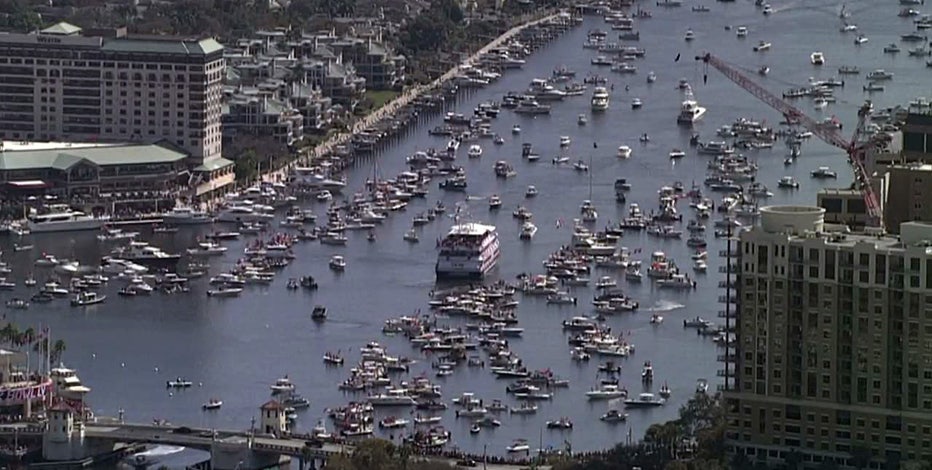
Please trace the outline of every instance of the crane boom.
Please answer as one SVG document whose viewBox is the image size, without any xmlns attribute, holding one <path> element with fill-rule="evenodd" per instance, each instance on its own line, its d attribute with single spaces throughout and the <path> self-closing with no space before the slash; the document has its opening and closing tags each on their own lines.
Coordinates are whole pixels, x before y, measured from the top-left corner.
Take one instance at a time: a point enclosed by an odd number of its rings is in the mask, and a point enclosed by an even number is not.
<svg viewBox="0 0 932 470">
<path fill-rule="evenodd" d="M 848 142 L 834 126 L 829 126 L 814 120 L 781 98 L 758 84 L 738 70 L 712 54 L 707 53 L 695 59 L 713 67 L 729 79 L 765 103 L 781 113 L 791 122 L 797 122 L 822 140 L 845 151 L 854 172 L 856 187 L 862 194 L 868 217 L 872 225 L 879 225 L 882 218 L 880 206 L 875 192 L 868 179 L 868 175 L 863 164 L 864 148 L 858 146 L 858 137 L 865 121 L 869 116 L 869 110 L 864 108 L 859 111 L 859 123 L 853 140 Z"/>
</svg>

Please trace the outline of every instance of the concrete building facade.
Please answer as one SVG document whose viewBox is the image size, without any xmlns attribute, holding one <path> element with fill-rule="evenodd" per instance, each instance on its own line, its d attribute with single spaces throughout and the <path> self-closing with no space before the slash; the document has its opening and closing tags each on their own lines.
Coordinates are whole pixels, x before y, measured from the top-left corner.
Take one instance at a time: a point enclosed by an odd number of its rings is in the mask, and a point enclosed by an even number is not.
<svg viewBox="0 0 932 470">
<path fill-rule="evenodd" d="M 932 461 L 932 247 L 932 225 L 914 222 L 903 224 L 900 238 L 878 234 L 855 235 L 824 223 L 825 210 L 818 207 L 783 206 L 762 208 L 761 226 L 741 233 L 737 256 L 735 353 L 728 367 L 734 383 L 726 392 L 726 442 L 730 454 L 742 454 L 752 463 L 758 461 L 769 465 L 795 461 L 811 468 L 829 462 L 842 468 L 881 468 L 886 462 Z"/>
<path fill-rule="evenodd" d="M 890 166 L 887 171 L 887 199 L 884 209 L 884 218 L 888 232 L 899 233 L 900 223 L 911 221 L 919 221 L 932 222 L 932 164 L 910 164 Z"/>
<path fill-rule="evenodd" d="M 222 157 L 221 121 L 222 80 L 224 72 L 223 46 L 211 39 L 125 37 L 119 32 L 110 37 L 81 35 L 81 29 L 64 22 L 38 32 L 25 34 L 13 33 L 0 35 L 0 139 L 24 141 L 127 141 L 150 142 L 166 139 L 189 153 L 193 165 Z"/>
</svg>

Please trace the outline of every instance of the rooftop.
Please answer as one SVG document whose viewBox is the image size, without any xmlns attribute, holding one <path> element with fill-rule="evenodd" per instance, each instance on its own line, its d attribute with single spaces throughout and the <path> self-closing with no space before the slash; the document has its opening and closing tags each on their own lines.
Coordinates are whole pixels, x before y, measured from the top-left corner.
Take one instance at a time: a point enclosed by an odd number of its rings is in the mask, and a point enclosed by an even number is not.
<svg viewBox="0 0 932 470">
<path fill-rule="evenodd" d="M 144 52 L 170 54 L 201 55 L 206 55 L 217 52 L 222 52 L 223 46 L 218 42 L 211 38 L 196 40 L 197 39 L 180 38 L 166 39 L 154 38 L 128 38 L 106 39 L 100 50 L 111 52 Z"/>
<path fill-rule="evenodd" d="M 496 226 L 471 222 L 452 226 L 448 234 L 449 235 L 481 236 L 496 230 Z"/>
<path fill-rule="evenodd" d="M 86 161 L 98 166 L 144 164 L 170 163 L 185 159 L 188 155 L 159 145 L 127 143 L 118 144 L 68 143 L 53 142 L 47 143 L 14 143 L 4 142 L 0 154 L 0 170 L 20 170 L 50 168 L 66 170 L 80 161 Z"/>
</svg>

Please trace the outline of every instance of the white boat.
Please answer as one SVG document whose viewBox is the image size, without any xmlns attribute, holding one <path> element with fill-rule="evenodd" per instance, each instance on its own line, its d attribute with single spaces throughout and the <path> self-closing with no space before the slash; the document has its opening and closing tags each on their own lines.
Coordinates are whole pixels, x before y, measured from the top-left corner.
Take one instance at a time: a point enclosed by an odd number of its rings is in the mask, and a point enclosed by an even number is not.
<svg viewBox="0 0 932 470">
<path fill-rule="evenodd" d="M 390 429 L 403 428 L 407 426 L 411 421 L 404 419 L 391 416 L 383 419 L 379 421 L 379 428 Z"/>
<path fill-rule="evenodd" d="M 477 158 L 481 157 L 483 153 L 483 149 L 480 145 L 474 144 L 475 145 L 471 145 L 466 155 L 470 158 Z"/>
<path fill-rule="evenodd" d="M 883 69 L 877 69 L 870 72 L 866 75 L 867 80 L 872 81 L 878 81 L 889 80 L 893 78 L 893 73 L 887 71 Z"/>
<path fill-rule="evenodd" d="M 206 241 L 204 242 L 199 242 L 197 246 L 186 250 L 189 255 L 196 256 L 221 256 L 229 249 L 214 242 Z"/>
<path fill-rule="evenodd" d="M 651 393 L 640 393 L 637 397 L 625 400 L 624 403 L 628 408 L 637 407 L 652 407 L 661 406 L 665 403 L 665 399 L 655 396 Z"/>
<path fill-rule="evenodd" d="M 109 221 L 109 217 L 104 216 L 98 217 L 87 215 L 82 212 L 72 210 L 67 205 L 61 204 L 47 206 L 49 212 L 40 214 L 34 209 L 31 210 L 26 222 L 28 230 L 33 233 L 74 231 L 95 230 L 100 230 L 104 224 Z"/>
<path fill-rule="evenodd" d="M 211 399 L 206 403 L 202 404 L 202 409 L 206 411 L 216 410 L 221 408 L 223 404 L 223 401 L 218 399 Z"/>
<path fill-rule="evenodd" d="M 638 98 L 634 98 L 631 103 L 632 109 L 638 109 L 642 107 L 642 101 Z"/>
<path fill-rule="evenodd" d="M 533 198 L 537 196 L 538 192 L 537 188 L 533 185 L 529 185 L 526 190 L 525 193 L 525 197 L 528 198 Z"/>
<path fill-rule="evenodd" d="M 414 398 L 407 394 L 407 391 L 399 389 L 390 389 L 383 393 L 368 396 L 367 401 L 374 407 L 393 406 L 413 406 L 417 404 L 416 400 Z"/>
<path fill-rule="evenodd" d="M 34 265 L 38 267 L 53 267 L 59 265 L 62 261 L 58 259 L 53 255 L 49 254 L 43 254 L 43 256 L 35 261 Z"/>
<path fill-rule="evenodd" d="M 416 229 L 412 228 L 405 232 L 403 236 L 403 240 L 404 240 L 411 243 L 415 243 L 419 242 L 419 238 Z"/>
<path fill-rule="evenodd" d="M 869 38 L 864 35 L 859 35 L 855 38 L 854 43 L 856 45 L 860 45 L 868 42 Z"/>
<path fill-rule="evenodd" d="M 661 315 L 657 314 L 652 314 L 649 321 L 650 324 L 658 325 L 662 323 L 664 319 L 665 318 Z"/>
<path fill-rule="evenodd" d="M 85 291 L 77 294 L 71 301 L 71 306 L 87 306 L 102 303 L 107 299 L 106 295 L 102 295 L 92 291 Z"/>
<path fill-rule="evenodd" d="M 560 147 L 566 147 L 570 145 L 571 141 L 570 137 L 568 136 L 561 136 L 559 141 Z"/>
<path fill-rule="evenodd" d="M 687 29 L 687 30 L 684 35 L 684 40 L 688 42 L 692 41 L 696 38 L 695 34 L 692 29 Z"/>
<path fill-rule="evenodd" d="M 211 297 L 237 297 L 242 293 L 243 289 L 239 287 L 222 286 L 215 289 L 209 289 L 206 294 Z"/>
<path fill-rule="evenodd" d="M 538 406 L 534 404 L 530 403 L 523 403 L 517 407 L 511 407 L 509 411 L 512 414 L 522 415 L 535 414 L 538 410 Z"/>
<path fill-rule="evenodd" d="M 648 84 L 654 83 L 657 79 L 655 72 L 651 71 L 648 74 L 646 79 Z"/>
<path fill-rule="evenodd" d="M 438 278 L 482 278 L 496 266 L 500 255 L 498 237 L 495 226 L 471 222 L 453 226 L 444 238 L 439 244 L 439 251 L 435 267 L 435 272 Z"/>
<path fill-rule="evenodd" d="M 511 130 L 512 134 L 520 134 L 521 130 L 521 128 L 518 124 L 514 124 Z"/>
<path fill-rule="evenodd" d="M 160 215 L 164 224 L 179 225 L 189 225 L 210 223 L 214 220 L 206 212 L 197 210 L 188 206 L 175 206 L 172 210 Z"/>
<path fill-rule="evenodd" d="M 585 114 L 579 114 L 577 120 L 578 125 L 586 125 L 588 121 L 588 120 Z"/>
<path fill-rule="evenodd" d="M 669 156 L 671 159 L 677 159 L 682 158 L 686 156 L 686 153 L 680 149 L 676 148 L 674 148 L 674 149 L 670 151 Z"/>
<path fill-rule="evenodd" d="M 618 148 L 618 157 L 626 159 L 630 157 L 633 151 L 632 151 L 631 147 L 630 147 L 626 145 L 620 145 Z"/>
<path fill-rule="evenodd" d="M 627 396 L 627 391 L 618 387 L 618 385 L 610 384 L 603 384 L 597 389 L 593 389 L 585 393 L 588 400 L 609 400 L 619 398 L 623 398 Z"/>
<path fill-rule="evenodd" d="M 817 66 L 824 65 L 825 61 L 824 54 L 821 52 L 817 51 L 810 54 L 810 60 L 811 64 Z"/>
<path fill-rule="evenodd" d="M 706 379 L 697 379 L 696 392 L 697 393 L 704 394 L 708 392 L 709 385 Z"/>
<path fill-rule="evenodd" d="M 318 202 L 326 202 L 332 200 L 332 194 L 329 190 L 323 189 L 316 193 L 315 198 Z"/>
<path fill-rule="evenodd" d="M 333 255 L 330 260 L 328 264 L 331 269 L 337 271 L 341 271 L 345 270 L 346 264 L 345 258 L 340 255 Z"/>
<path fill-rule="evenodd" d="M 256 205 L 249 203 L 244 202 L 233 204 L 224 208 L 217 216 L 217 222 L 230 222 L 239 224 L 244 223 L 253 223 L 257 222 L 268 221 L 272 219 L 274 215 L 268 212 L 266 207 Z"/>
<path fill-rule="evenodd" d="M 538 231 L 538 227 L 529 221 L 525 221 L 520 230 L 519 238 L 522 240 L 531 240 Z"/>
<path fill-rule="evenodd" d="M 527 440 L 521 439 L 516 440 L 510 445 L 506 447 L 506 451 L 510 453 L 526 452 L 530 452 L 530 447 Z"/>
<path fill-rule="evenodd" d="M 778 182 L 778 187 L 783 188 L 788 188 L 795 189 L 799 188 L 799 183 L 791 176 L 783 176 Z"/>
<path fill-rule="evenodd" d="M 754 52 L 761 52 L 769 50 L 771 48 L 771 44 L 772 43 L 761 40 L 758 44 L 753 47 Z"/>
<path fill-rule="evenodd" d="M 740 26 L 736 28 L 736 36 L 740 38 L 742 38 L 747 37 L 748 33 L 748 28 L 745 26 Z"/>
<path fill-rule="evenodd" d="M 681 105 L 679 114 L 677 117 L 677 123 L 682 124 L 691 124 L 703 117 L 706 112 L 706 108 L 700 106 L 694 97 L 690 87 L 687 86 L 684 90 L 685 98 Z"/>
<path fill-rule="evenodd" d="M 124 463 L 135 468 L 146 468 L 148 467 L 157 468 L 159 463 L 165 458 L 184 451 L 186 447 L 158 445 L 141 452 L 134 453 L 122 459 Z"/>
<path fill-rule="evenodd" d="M 828 167 L 822 166 L 817 169 L 812 171 L 811 174 L 812 178 L 824 179 L 833 178 L 831 179 L 837 178 L 837 173 L 833 171 Z"/>
<path fill-rule="evenodd" d="M 628 415 L 617 409 L 610 409 L 600 417 L 600 420 L 609 423 L 613 423 L 622 422 L 627 419 Z"/>
<path fill-rule="evenodd" d="M 593 94 L 590 101 L 591 109 L 594 111 L 604 111 L 608 109 L 609 105 L 609 94 L 608 90 L 604 87 L 599 86 L 594 88 Z"/>
</svg>

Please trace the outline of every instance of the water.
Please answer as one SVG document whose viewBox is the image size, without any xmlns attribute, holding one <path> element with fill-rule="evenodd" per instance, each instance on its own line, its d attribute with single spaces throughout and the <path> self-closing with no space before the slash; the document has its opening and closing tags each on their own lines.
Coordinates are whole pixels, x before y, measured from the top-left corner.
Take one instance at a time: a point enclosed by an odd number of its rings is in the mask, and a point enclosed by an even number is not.
<svg viewBox="0 0 932 470">
<path fill-rule="evenodd" d="M 831 77 L 840 65 L 859 65 L 864 72 L 881 67 L 896 74 L 886 93 L 873 95 L 876 107 L 898 104 L 929 92 L 923 60 L 882 54 L 881 48 L 912 29 L 912 21 L 896 18 L 897 5 L 847 1 L 850 18 L 871 41 L 857 48 L 853 35 L 838 33 L 840 2 L 774 2 L 776 13 L 766 18 L 749 2 L 711 5 L 712 13 L 653 8 L 654 18 L 637 22 L 648 57 L 636 63 L 639 74 L 626 76 L 598 70 L 615 84 L 610 111 L 591 116 L 587 95 L 556 104 L 552 115 L 528 119 L 504 110 L 492 128 L 507 138 L 503 147 L 483 141 L 484 157 L 459 162 L 468 169 L 470 196 L 500 195 L 506 204 L 499 213 L 489 213 L 481 197 L 469 202 L 473 217 L 496 225 L 503 245 L 498 277 L 511 280 L 520 272 L 541 272 L 541 260 L 571 237 L 570 222 L 589 193 L 590 176 L 548 163 L 558 152 L 558 135 L 571 135 L 574 144 L 565 152 L 574 159 L 592 160 L 592 199 L 600 212 L 599 228 L 623 216 L 625 209 L 613 201 L 612 182 L 622 176 L 634 184 L 628 200 L 648 209 L 656 207 L 656 189 L 676 181 L 702 181 L 707 158 L 693 154 L 673 163 L 666 155 L 674 147 L 686 148 L 690 131 L 674 124 L 682 94 L 674 88 L 678 79 L 687 78 L 708 113 L 695 129 L 706 138 L 739 116 L 778 122 L 781 117 L 715 71 L 706 71 L 691 58 L 706 50 L 748 70 L 748 76 L 776 92 L 806 83 L 809 76 Z M 411 245 L 401 240 L 411 218 L 440 198 L 449 208 L 467 198 L 433 189 L 426 201 L 416 201 L 377 229 L 378 243 L 366 243 L 364 233 L 349 233 L 349 246 L 296 245 L 297 260 L 268 287 L 251 287 L 238 299 L 208 299 L 204 279 L 194 283 L 191 295 L 128 299 L 115 296 L 121 283 L 111 282 L 106 304 L 79 310 L 61 302 L 5 313 L 20 325 L 51 325 L 53 337 L 67 340 L 66 360 L 94 390 L 89 398 L 96 414 L 115 416 L 122 407 L 128 421 L 149 422 L 155 417 L 186 425 L 245 429 L 269 395 L 268 384 L 287 373 L 313 405 L 300 416 L 298 429 L 308 430 L 329 408 L 363 396 L 342 394 L 335 386 L 348 375 L 347 368 L 326 368 L 320 359 L 325 351 L 341 349 L 354 362 L 360 346 L 373 339 L 386 343 L 391 354 L 422 358 L 410 373 L 430 372 L 428 362 L 399 337 L 383 337 L 379 332 L 384 319 L 426 309 L 427 293 L 433 286 L 434 240 L 445 233 L 452 221 L 446 218 L 420 228 L 422 243 Z M 549 368 L 572 382 L 534 416 L 502 416 L 503 427 L 470 436 L 468 420 L 446 413 L 443 424 L 454 433 L 454 445 L 466 451 L 500 453 L 516 437 L 562 448 L 565 438 L 577 451 L 612 447 L 629 433 L 638 438 L 650 424 L 674 418 L 701 376 L 717 384 L 717 346 L 680 325 L 683 319 L 697 316 L 717 320 L 721 260 L 713 256 L 697 290 L 680 292 L 618 282 L 643 306 L 640 312 L 612 317 L 608 321 L 615 331 L 626 331 L 638 352 L 623 364 L 622 382 L 633 394 L 642 391 L 638 373 L 644 359 L 654 362 L 654 391 L 666 381 L 674 394 L 663 408 L 631 411 L 628 423 L 611 426 L 597 421 L 607 405 L 587 402 L 583 393 L 596 383 L 596 359 L 581 367 L 571 362 L 559 321 L 588 311 L 592 289 L 576 288 L 580 306 L 547 306 L 542 298 L 524 298 L 518 310 L 525 337 L 511 341 L 514 349 L 531 369 Z M 814 140 L 803 145 L 803 156 L 794 166 L 783 168 L 783 147 L 748 153 L 760 166 L 759 179 L 776 193 L 770 202 L 812 204 L 820 186 L 848 186 L 851 177 L 841 151 Z M 533 77 L 546 77 L 558 65 L 576 70 L 581 77 L 597 70 L 589 62 L 598 53 L 580 48 L 589 29 L 609 29 L 598 17 L 588 17 L 584 23 L 530 58 L 525 68 L 462 100 L 457 109 L 468 114 L 477 103 L 525 88 Z M 91 234 L 34 235 L 34 251 L 14 253 L 7 242 L 5 259 L 17 265 L 13 278 L 22 280 L 42 251 L 95 263 L 101 250 Z M 447 400 L 469 390 L 488 400 L 506 397 L 504 384 L 485 370 L 462 367 L 441 382 Z M 381 155 L 380 170 L 387 177 L 404 169 L 405 155 L 446 142 L 425 132 L 440 122 L 438 117 Z M 863 98 L 863 78 L 844 77 L 850 85 L 836 92 L 839 101 L 820 114 L 807 100 L 796 103 L 811 116 L 838 116 L 850 131 Z M 691 265 L 685 241 L 657 240 L 631 231 L 620 242 L 644 259 L 654 250 L 664 250 L 683 266 Z M 518 242 L 519 223 L 509 214 L 519 204 L 528 205 L 540 230 L 531 244 Z M 191 246 L 199 233 L 185 229 L 171 240 L 161 235 L 149 239 L 173 252 Z M 287 278 L 315 274 L 321 286 L 315 293 L 286 291 Z M 229 255 L 213 261 L 212 274 L 229 268 L 248 240 L 228 243 Z M 494 178 L 491 165 L 498 159 L 511 161 L 519 175 L 506 181 Z M 571 432 L 541 431 L 546 420 L 568 415 L 577 425 Z M 193 389 L 169 393 L 163 384 L 178 375 L 197 382 Z M 811 180 L 807 173 L 822 165 L 838 170 L 838 181 Z M 784 174 L 797 176 L 803 187 L 794 193 L 776 189 L 776 181 Z M 331 254 L 345 254 L 349 266 L 344 274 L 334 274 L 325 266 Z M 520 159 L 521 142 L 532 142 L 543 157 L 536 165 Z M 314 303 L 327 306 L 332 318 L 320 326 L 308 319 Z M 199 407 L 213 396 L 225 400 L 221 411 L 203 414 Z M 828 63 L 820 69 L 807 62 L 812 50 L 823 50 Z M 723 26 L 744 24 L 750 28 L 749 38 L 741 40 Z M 350 188 L 359 189 L 368 175 L 363 168 L 350 176 Z M 750 49 L 760 38 L 774 43 L 770 52 L 756 53 Z M 630 161 L 614 157 L 620 143 L 635 149 Z M 662 312 L 667 322 L 655 327 L 648 323 L 650 311 Z M 541 193 L 535 200 L 522 198 L 526 185 L 535 184 Z M 709 253 L 717 253 L 725 244 L 709 235 Z M 578 113 L 589 114 L 589 124 L 581 128 L 576 122 Z M 772 68 L 769 78 L 754 73 L 764 63 Z M 689 27 L 698 38 L 690 44 L 681 39 Z M 629 109 L 634 96 L 645 101 L 641 110 Z M 660 77 L 650 86 L 644 78 L 651 69 Z M 636 137 L 649 132 L 652 142 L 641 146 Z M 509 130 L 516 122 L 524 131 L 516 138 Z M 4 297 L 29 295 L 23 289 Z"/>
</svg>

